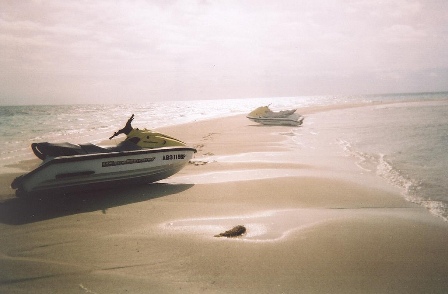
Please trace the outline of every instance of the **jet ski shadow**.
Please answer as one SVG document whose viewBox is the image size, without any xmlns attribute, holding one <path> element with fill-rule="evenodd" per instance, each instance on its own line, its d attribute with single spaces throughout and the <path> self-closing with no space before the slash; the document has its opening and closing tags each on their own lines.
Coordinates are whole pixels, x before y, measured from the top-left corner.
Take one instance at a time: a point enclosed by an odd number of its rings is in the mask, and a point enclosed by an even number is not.
<svg viewBox="0 0 448 294">
<path fill-rule="evenodd" d="M 123 187 L 111 189 L 55 195 L 35 195 L 23 198 L 14 198 L 6 200 L 0 203 L 0 223 L 11 225 L 22 225 L 72 215 L 88 212 L 99 211 L 106 213 L 107 209 L 124 205 L 141 202 L 174 194 L 184 191 L 195 185 L 191 184 L 175 184 L 153 183 L 152 184 L 132 187 Z"/>
</svg>

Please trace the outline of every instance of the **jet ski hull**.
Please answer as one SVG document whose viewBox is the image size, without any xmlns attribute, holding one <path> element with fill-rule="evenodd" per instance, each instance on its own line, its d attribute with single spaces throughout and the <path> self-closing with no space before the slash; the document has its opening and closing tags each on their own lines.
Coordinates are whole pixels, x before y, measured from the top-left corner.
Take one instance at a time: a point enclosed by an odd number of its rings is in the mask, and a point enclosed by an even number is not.
<svg viewBox="0 0 448 294">
<path fill-rule="evenodd" d="M 124 182 L 144 182 L 149 183 L 161 180 L 170 176 L 176 173 L 186 165 L 196 151 L 194 148 L 186 147 L 163 147 L 165 148 L 145 149 L 133 151 L 101 153 L 81 155 L 65 156 L 61 156 L 45 161 L 38 167 L 34 170 L 14 180 L 11 186 L 19 192 L 27 194 L 44 191 L 59 190 L 64 191 L 85 190 L 108 187 L 119 185 Z"/>
<path fill-rule="evenodd" d="M 290 116 L 281 118 L 271 117 L 255 117 L 247 116 L 248 119 L 255 122 L 266 125 L 281 125 L 298 126 L 302 124 L 304 118 L 295 114 Z"/>
</svg>

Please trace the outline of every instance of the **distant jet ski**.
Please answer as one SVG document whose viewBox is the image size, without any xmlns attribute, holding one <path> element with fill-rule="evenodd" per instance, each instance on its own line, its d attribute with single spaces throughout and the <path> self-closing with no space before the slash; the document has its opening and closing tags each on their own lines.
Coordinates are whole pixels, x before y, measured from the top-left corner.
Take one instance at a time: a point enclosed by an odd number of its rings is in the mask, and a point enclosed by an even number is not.
<svg viewBox="0 0 448 294">
<path fill-rule="evenodd" d="M 114 133 L 109 139 L 124 133 L 127 139 L 113 147 L 107 148 L 92 144 L 50 143 L 46 142 L 38 143 L 33 143 L 31 147 L 36 156 L 44 161 L 37 168 L 28 173 L 17 178 L 12 182 L 11 187 L 17 190 L 17 195 L 31 194 L 35 192 L 55 190 L 69 191 L 74 190 L 86 190 L 94 188 L 102 188 L 125 183 L 149 183 L 164 179 L 180 171 L 191 159 L 196 149 L 189 147 L 183 142 L 172 137 L 145 129 L 134 129 L 131 125 L 134 115 L 131 115 L 124 128 Z"/>
<path fill-rule="evenodd" d="M 277 112 L 272 111 L 268 106 L 263 106 L 257 108 L 248 114 L 246 117 L 251 120 L 258 123 L 268 125 L 287 125 L 298 126 L 303 123 L 304 117 L 300 115 L 295 113 L 296 109 L 290 110 L 285 110 Z"/>
</svg>

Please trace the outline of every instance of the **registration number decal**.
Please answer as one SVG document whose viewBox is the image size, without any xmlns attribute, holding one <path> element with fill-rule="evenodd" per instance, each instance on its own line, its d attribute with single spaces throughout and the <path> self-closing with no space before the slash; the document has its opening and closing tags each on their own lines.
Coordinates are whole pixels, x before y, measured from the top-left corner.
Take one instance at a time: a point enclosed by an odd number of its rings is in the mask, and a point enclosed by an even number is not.
<svg viewBox="0 0 448 294">
<path fill-rule="evenodd" d="M 163 160 L 171 160 L 184 159 L 186 156 L 186 154 L 174 154 L 170 155 L 165 155 L 163 156 Z"/>
</svg>

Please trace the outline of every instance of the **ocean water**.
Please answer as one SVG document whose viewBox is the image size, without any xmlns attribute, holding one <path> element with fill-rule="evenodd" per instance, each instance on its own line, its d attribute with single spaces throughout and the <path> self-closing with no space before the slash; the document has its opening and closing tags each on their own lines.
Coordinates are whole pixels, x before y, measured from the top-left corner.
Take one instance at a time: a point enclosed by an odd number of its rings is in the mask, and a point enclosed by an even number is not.
<svg viewBox="0 0 448 294">
<path fill-rule="evenodd" d="M 135 114 L 133 126 L 143 128 L 155 128 L 206 119 L 247 113 L 259 106 L 271 104 L 272 109 L 300 108 L 311 106 L 349 105 L 360 103 L 369 103 L 368 107 L 354 108 L 347 110 L 334 110 L 326 113 L 326 121 L 322 121 L 319 125 L 306 123 L 299 128 L 300 132 L 293 132 L 300 139 L 300 133 L 307 132 L 318 132 L 320 127 L 334 130 L 334 142 L 347 156 L 352 156 L 361 170 L 373 173 L 402 189 L 403 198 L 426 207 L 434 214 L 448 221 L 448 158 L 446 154 L 448 145 L 448 93 L 421 93 L 414 94 L 375 95 L 363 96 L 335 96 L 241 99 L 182 101 L 172 101 L 134 105 L 68 105 L 46 106 L 0 106 L 0 173 L 27 172 L 16 167 L 18 162 L 35 158 L 29 146 L 34 142 L 62 142 L 66 141 L 74 143 L 99 142 L 106 139 L 123 126 L 129 116 Z"/>
<path fill-rule="evenodd" d="M 329 111 L 324 114 L 316 114 L 310 120 L 307 132 L 319 134 L 325 130 L 327 136 L 344 151 L 347 156 L 351 156 L 361 171 L 365 173 L 372 173 L 386 180 L 392 185 L 399 188 L 404 198 L 427 208 L 434 214 L 448 221 L 448 102 L 448 94 L 444 99 L 431 101 L 423 99 L 416 101 L 398 101 L 394 103 L 377 103 L 364 107 Z M 296 132 L 304 133 L 305 128 Z"/>
</svg>

